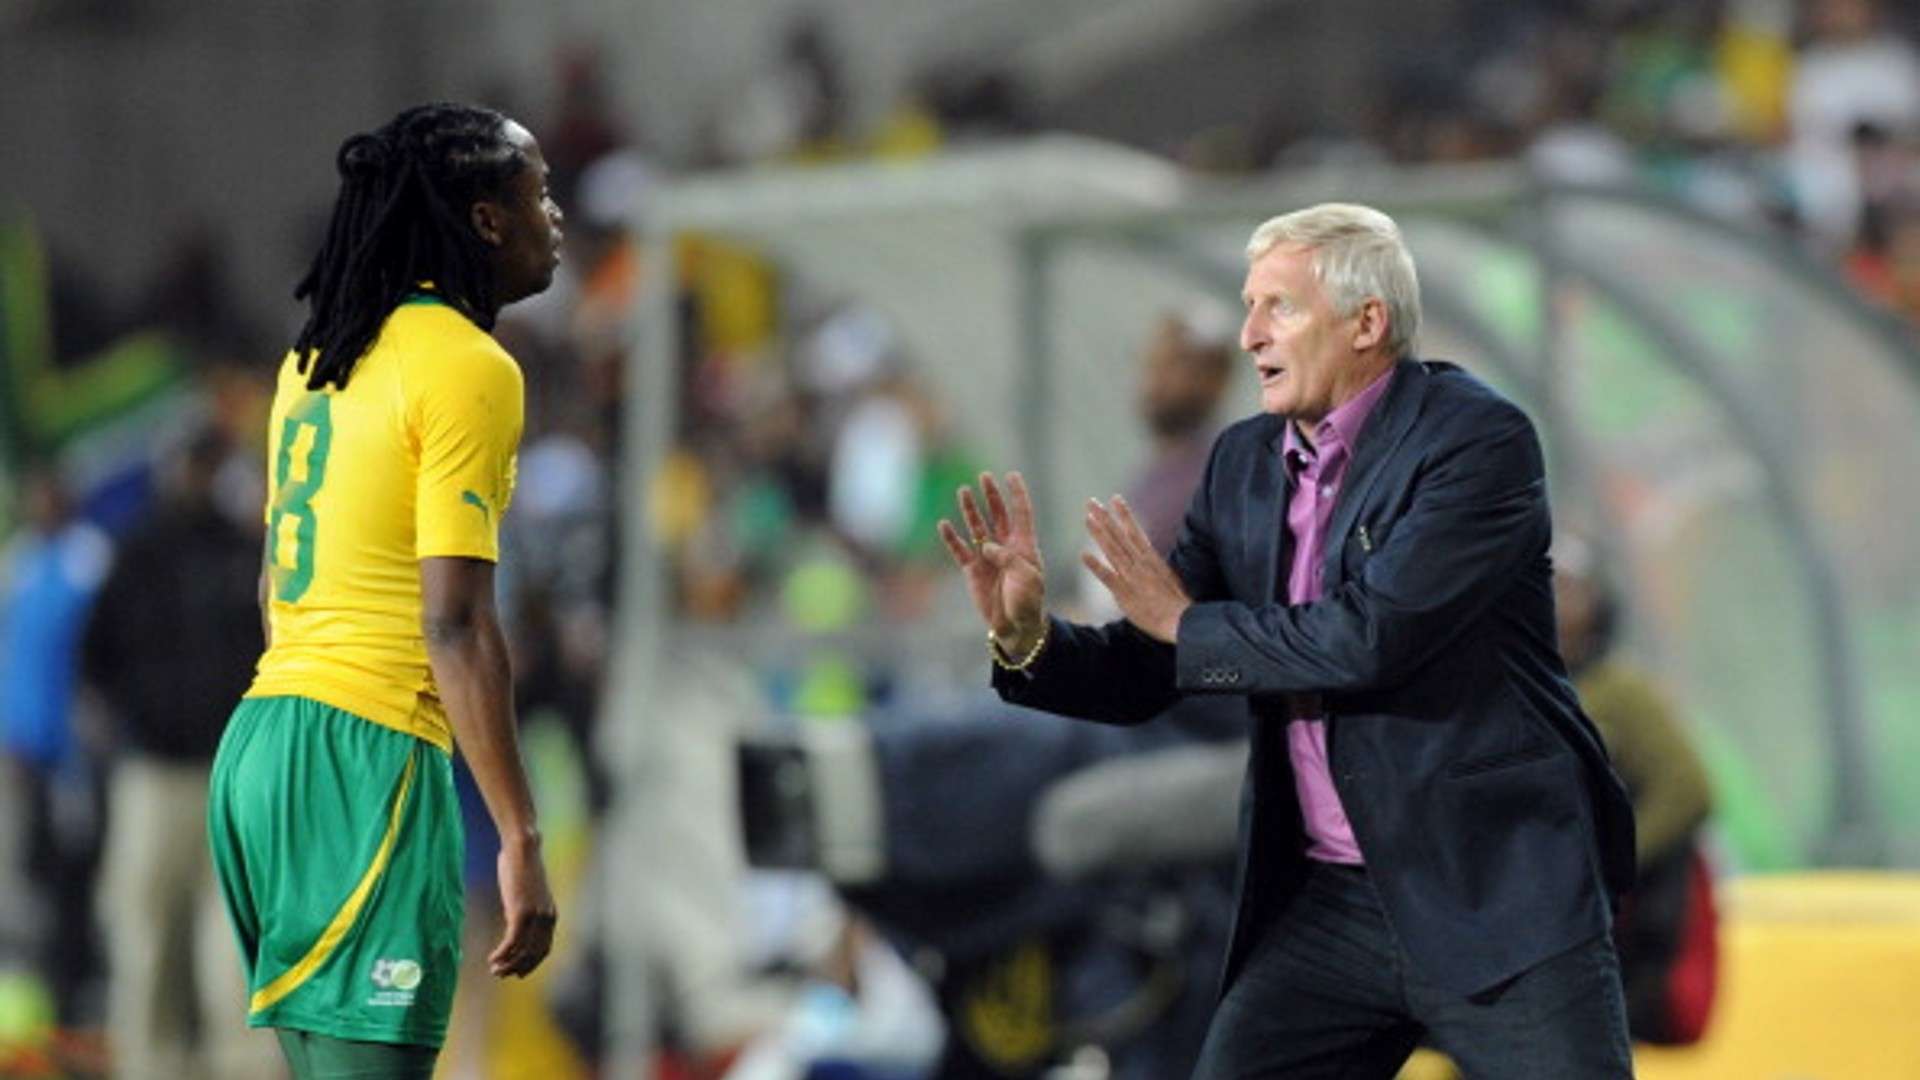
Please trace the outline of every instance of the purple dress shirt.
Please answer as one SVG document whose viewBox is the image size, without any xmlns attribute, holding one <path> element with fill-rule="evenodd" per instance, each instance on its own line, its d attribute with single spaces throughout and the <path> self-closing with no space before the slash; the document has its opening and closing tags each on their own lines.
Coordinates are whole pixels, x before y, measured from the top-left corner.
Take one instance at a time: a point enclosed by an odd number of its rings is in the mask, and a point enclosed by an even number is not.
<svg viewBox="0 0 1920 1080">
<path fill-rule="evenodd" d="M 1392 378 L 1391 368 L 1355 397 L 1329 413 L 1315 429 L 1315 445 L 1309 445 L 1292 422 L 1286 425 L 1282 459 L 1294 486 L 1287 508 L 1287 526 L 1293 542 L 1286 599 L 1290 606 L 1314 602 L 1322 597 L 1327 532 L 1354 446 L 1367 417 L 1384 394 Z M 1288 746 L 1307 839 L 1309 857 L 1328 862 L 1358 865 L 1364 860 L 1331 777 L 1327 756 L 1326 728 L 1323 716 L 1312 715 L 1288 722 Z M 1300 702 L 1313 702 L 1312 696 L 1301 696 Z"/>
</svg>

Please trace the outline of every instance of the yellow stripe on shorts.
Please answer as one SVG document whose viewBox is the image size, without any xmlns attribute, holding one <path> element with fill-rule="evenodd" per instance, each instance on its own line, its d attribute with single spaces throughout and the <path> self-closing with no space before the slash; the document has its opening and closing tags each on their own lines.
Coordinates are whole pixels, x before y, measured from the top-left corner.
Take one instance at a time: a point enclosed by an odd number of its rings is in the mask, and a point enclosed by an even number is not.
<svg viewBox="0 0 1920 1080">
<path fill-rule="evenodd" d="M 327 927 L 302 959 L 251 996 L 249 1007 L 251 1012 L 258 1012 L 275 1005 L 301 986 L 323 965 L 352 927 L 372 890 L 389 863 L 412 783 L 417 756 L 409 754 L 390 815 L 389 824 L 372 860 L 355 889 L 346 899 Z"/>
</svg>

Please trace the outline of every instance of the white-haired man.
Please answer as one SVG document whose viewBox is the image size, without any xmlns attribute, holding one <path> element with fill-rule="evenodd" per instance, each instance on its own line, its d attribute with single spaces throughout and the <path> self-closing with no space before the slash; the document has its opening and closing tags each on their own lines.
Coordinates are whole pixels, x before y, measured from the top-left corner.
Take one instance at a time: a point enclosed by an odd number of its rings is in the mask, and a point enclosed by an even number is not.
<svg viewBox="0 0 1920 1080">
<path fill-rule="evenodd" d="M 1391 1077 L 1419 1040 L 1438 1044 L 1475 1077 L 1625 1078 L 1631 1071 L 1617 960 L 1608 935 L 1613 898 L 1631 881 L 1632 813 L 1598 735 L 1581 712 L 1556 648 L 1548 547 L 1551 531 L 1540 446 L 1525 414 L 1455 366 L 1412 358 L 1421 309 L 1415 268 L 1393 220 L 1372 208 L 1331 203 L 1268 220 L 1250 239 L 1240 342 L 1260 373 L 1262 413 L 1221 433 L 1171 556 L 1156 556 L 1125 500 L 1088 501 L 1086 523 L 1099 552 L 1083 557 L 1125 617 L 1098 628 L 1049 617 L 1030 498 L 1020 475 L 981 478 L 985 507 L 965 488 L 958 499 L 968 537 L 944 521 L 940 531 L 988 628 L 995 686 L 1010 702 L 1099 721 L 1141 722 L 1183 695 L 1235 695 L 1248 702 L 1253 743 L 1243 815 L 1239 914 L 1217 1009 L 1195 1077 Z"/>
</svg>

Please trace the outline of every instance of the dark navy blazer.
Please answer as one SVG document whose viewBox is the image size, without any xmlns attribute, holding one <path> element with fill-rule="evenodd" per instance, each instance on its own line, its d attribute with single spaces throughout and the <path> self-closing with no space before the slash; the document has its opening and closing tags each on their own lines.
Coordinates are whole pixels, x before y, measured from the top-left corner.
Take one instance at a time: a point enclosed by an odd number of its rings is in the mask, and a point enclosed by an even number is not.
<svg viewBox="0 0 1920 1080">
<path fill-rule="evenodd" d="M 1524 412 L 1453 364 L 1402 360 L 1359 437 L 1329 525 L 1322 600 L 1295 607 L 1283 602 L 1291 546 L 1285 525 L 1291 483 L 1282 462 L 1283 419 L 1261 414 L 1221 433 L 1170 560 L 1195 602 L 1181 619 L 1175 648 L 1153 641 L 1124 621 L 1089 628 L 1054 619 L 1043 655 L 1024 675 L 996 670 L 995 685 L 1006 701 L 1112 724 L 1143 722 L 1184 694 L 1243 695 L 1252 718 L 1252 752 L 1243 796 L 1238 918 L 1221 985 L 1231 984 L 1252 942 L 1251 926 L 1283 909 L 1306 871 L 1305 842 L 1285 734 L 1288 694 L 1317 693 L 1323 697 L 1332 777 L 1395 933 L 1423 978 L 1465 993 L 1480 992 L 1609 929 L 1614 899 L 1632 884 L 1634 845 L 1632 811 L 1596 730 L 1581 711 L 1557 648 L 1548 554 L 1551 529 L 1542 453 Z"/>
</svg>

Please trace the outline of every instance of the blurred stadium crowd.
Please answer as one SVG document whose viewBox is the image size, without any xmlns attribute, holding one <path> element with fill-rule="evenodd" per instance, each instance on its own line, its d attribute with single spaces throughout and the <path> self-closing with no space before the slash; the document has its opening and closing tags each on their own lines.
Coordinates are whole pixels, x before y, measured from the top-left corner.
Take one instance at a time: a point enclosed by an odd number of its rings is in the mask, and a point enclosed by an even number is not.
<svg viewBox="0 0 1920 1080">
<path fill-rule="evenodd" d="M 736 719 L 876 717 L 877 732 L 945 710 L 947 744 L 927 747 L 877 735 L 876 759 L 899 771 L 983 752 L 964 727 L 978 699 L 872 646 L 950 597 L 933 524 L 986 459 L 965 441 L 883 317 L 851 297 L 826 295 L 760 253 L 719 237 L 681 237 L 667 266 L 648 263 L 635 230 L 657 188 L 683 172 L 922 155 L 1049 127 L 1015 80 L 989 63 L 931 71 L 874 123 L 853 124 L 832 23 L 806 18 L 710 116 L 691 159 L 666 162 L 606 94 L 589 49 L 559 63 L 552 114 L 520 117 L 540 136 L 568 222 L 566 261 L 551 292 L 504 312 L 496 333 L 527 371 L 528 415 L 501 573 L 519 696 L 544 797 L 572 804 L 576 880 L 590 881 L 594 832 L 619 793 L 596 742 L 615 620 L 622 498 L 645 498 L 679 623 L 766 638 L 858 639 L 744 673 L 755 715 Z M 79 268 L 40 248 L 31 220 L 0 220 L 9 492 L 0 578 L 0 725 L 9 771 L 0 805 L 0 1076 L 103 1071 L 110 1052 L 96 1032 L 120 1009 L 108 960 L 192 967 L 191 954 L 112 942 L 115 933 L 173 936 L 206 895 L 139 857 L 159 841 L 122 839 L 152 807 L 182 805 L 150 790 L 200 776 L 259 643 L 252 594 L 271 362 L 284 336 L 243 310 L 221 246 L 191 230 L 137 304 L 104 303 Z M 1202 174 L 1521 158 L 1552 182 L 1636 186 L 1798 238 L 1878 303 L 1920 320 L 1920 14 L 1873 0 L 1474 0 L 1474 35 L 1389 74 L 1373 108 L 1341 131 L 1307 128 L 1283 102 L 1258 123 L 1208 129 L 1160 149 Z M 664 1014 L 658 1037 L 677 1076 L 778 1076 L 778 1053 L 863 1056 L 872 1076 L 917 1075 L 941 1055 L 941 1025 L 957 1016 L 1000 1039 L 956 1075 L 1038 1075 L 1018 999 L 1033 971 L 1024 931 L 1089 903 L 1087 891 L 1023 893 L 1006 882 L 1044 876 L 1033 855 L 980 851 L 974 882 L 919 881 L 887 894 L 872 873 L 842 881 L 854 903 L 907 926 L 928 896 L 985 882 L 1029 908 L 946 907 L 943 919 L 1009 928 L 987 949 L 922 933 L 927 949 L 883 960 L 867 925 L 791 877 L 758 887 L 762 924 L 786 928 L 745 959 L 764 970 L 804 969 L 806 991 L 732 1027 Z M 1115 1041 L 1133 988 L 1170 1015 L 1181 995 L 1154 982 L 1171 956 L 1194 985 L 1210 985 L 1208 920 L 1221 921 L 1225 884 L 1212 866 L 1134 892 L 1120 936 L 1049 947 Z M 619 475 L 636 302 L 646 287 L 672 287 L 683 315 L 674 450 L 656 477 Z M 586 1069 L 606 1039 L 604 962 L 585 946 L 561 952 L 540 997 L 560 1016 L 567 1068 Z M 1061 732 L 1032 783 L 981 770 L 1020 822 L 1053 779 L 1095 761 L 1159 748 Z M 1141 356 L 1229 351 L 1232 313 L 1174 312 Z M 499 1047 L 470 992 L 449 1057 L 469 1076 Z M 491 890 L 485 814 L 470 814 L 471 921 L 484 927 Z M 928 840 L 950 856 L 999 841 L 997 820 Z M 1170 433 L 1201 434 L 1223 418 L 1201 408 Z M 974 955 L 972 991 L 936 958 Z M 134 887 L 173 908 L 126 911 Z M 1104 1073 L 1046 1058 L 1064 1077 Z M 66 1034 L 52 1043 L 26 1038 L 50 1024 Z M 217 957 L 199 970 L 224 993 Z M 1159 425 L 1145 391 L 1140 423 Z"/>
</svg>

